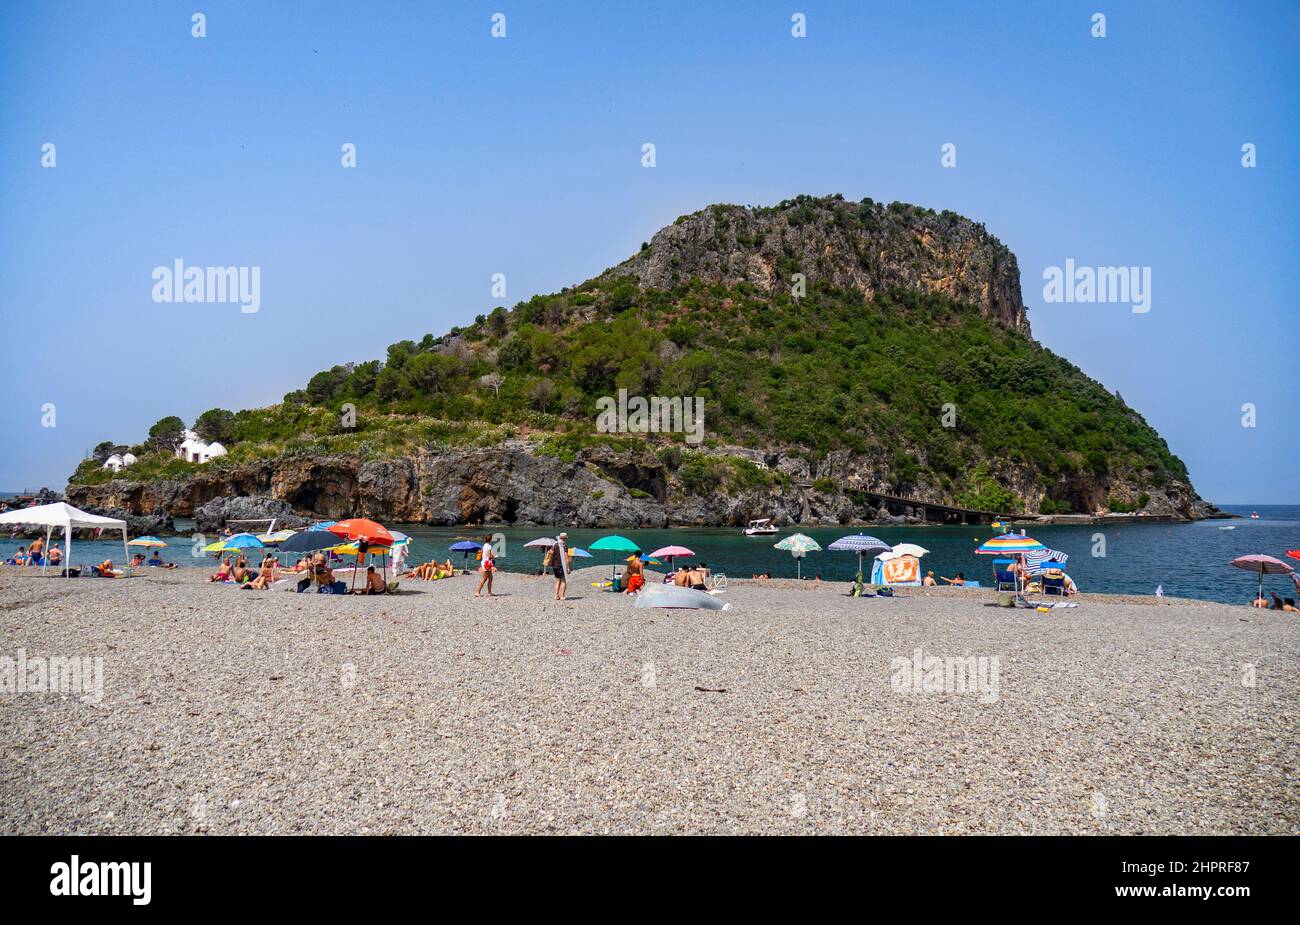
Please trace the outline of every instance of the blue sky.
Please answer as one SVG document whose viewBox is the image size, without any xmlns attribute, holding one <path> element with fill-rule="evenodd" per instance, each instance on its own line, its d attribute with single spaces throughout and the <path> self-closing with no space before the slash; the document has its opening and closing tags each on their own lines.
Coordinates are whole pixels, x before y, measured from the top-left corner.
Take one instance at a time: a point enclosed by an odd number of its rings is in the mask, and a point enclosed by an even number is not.
<svg viewBox="0 0 1300 925">
<path fill-rule="evenodd" d="M 382 357 L 389 342 L 443 331 L 493 307 L 491 274 L 507 274 L 507 304 L 586 279 L 630 254 L 659 227 L 715 201 L 767 205 L 802 192 L 947 207 L 982 222 L 1018 255 L 1034 336 L 1122 395 L 1164 435 L 1205 498 L 1222 503 L 1300 502 L 1297 313 L 1300 9 L 1295 4 L 1095 3 L 659 3 L 647 5 L 495 2 L 487 4 L 18 3 L 0 6 L 0 277 L 6 312 L 0 489 L 62 484 L 85 451 L 104 438 L 135 443 L 160 416 L 269 404 L 333 363 Z M 151 271 L 180 257 L 190 265 L 261 266 L 262 310 L 247 315 L 231 304 L 154 304 Z M 1080 265 L 1152 267 L 1152 310 L 1138 315 L 1122 304 L 1043 304 L 1042 270 L 1070 258 Z M 1107 14 L 1107 37 L 1090 36 L 1092 12 Z M 792 38 L 790 15 L 807 14 L 807 38 Z M 940 167 L 940 145 L 957 145 L 957 167 Z M 194 10 L 207 14 L 207 37 L 190 36 Z M 357 168 L 339 166 L 344 142 L 357 145 Z M 490 37 L 491 15 L 506 13 L 506 38 Z M 1241 167 L 1241 145 L 1257 145 L 1258 167 Z M 657 167 L 640 166 L 644 142 L 657 145 Z M 57 167 L 40 166 L 44 143 L 56 144 Z M 1240 426 L 1245 402 L 1257 406 L 1257 427 Z M 57 427 L 42 427 L 44 403 L 56 405 Z"/>
</svg>

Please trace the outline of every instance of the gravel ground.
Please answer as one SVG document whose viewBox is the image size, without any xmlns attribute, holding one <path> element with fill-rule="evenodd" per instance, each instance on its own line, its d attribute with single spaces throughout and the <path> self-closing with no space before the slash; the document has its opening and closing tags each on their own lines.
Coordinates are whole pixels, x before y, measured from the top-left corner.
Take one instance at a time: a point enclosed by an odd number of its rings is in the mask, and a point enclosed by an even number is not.
<svg viewBox="0 0 1300 925">
<path fill-rule="evenodd" d="M 23 833 L 1288 833 L 1300 832 L 1297 653 L 1300 628 L 1294 616 L 1218 604 L 1083 597 L 1079 608 L 1044 613 L 988 607 L 989 591 L 915 591 L 893 600 L 850 600 L 842 586 L 792 582 L 733 582 L 727 612 L 635 610 L 629 599 L 591 589 L 600 568 L 575 573 L 572 601 L 556 603 L 547 579 L 504 574 L 495 599 L 472 599 L 474 578 L 405 584 L 401 595 L 372 598 L 246 592 L 207 584 L 195 570 L 115 581 L 43 579 L 0 573 L 0 658 L 78 656 L 103 659 L 103 699 L 45 693 L 0 693 L 0 831 Z M 916 648 L 928 657 L 996 656 L 998 684 L 964 689 L 958 676 L 945 691 L 895 690 L 890 681 L 910 684 Z"/>
</svg>

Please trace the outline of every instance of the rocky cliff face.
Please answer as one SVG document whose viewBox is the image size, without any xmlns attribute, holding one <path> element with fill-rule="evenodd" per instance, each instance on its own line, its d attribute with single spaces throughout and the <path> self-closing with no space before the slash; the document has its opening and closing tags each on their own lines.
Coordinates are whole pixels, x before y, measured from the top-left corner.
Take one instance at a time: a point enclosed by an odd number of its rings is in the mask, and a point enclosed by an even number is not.
<svg viewBox="0 0 1300 925">
<path fill-rule="evenodd" d="M 670 289 L 696 276 L 708 283 L 751 284 L 766 294 L 789 287 L 789 274 L 798 271 L 838 289 L 861 291 L 868 300 L 878 292 L 898 288 L 940 293 L 978 307 L 985 318 L 1029 333 L 1015 255 L 980 224 L 950 212 L 937 213 L 898 202 L 888 206 L 868 200 L 854 204 L 837 197 L 801 197 L 774 208 L 714 206 L 685 217 L 657 232 L 641 252 L 608 272 L 612 276 L 633 275 L 643 288 Z"/>
<path fill-rule="evenodd" d="M 668 525 L 741 526 L 753 518 L 771 517 L 781 524 L 917 523 L 925 517 L 920 507 L 884 503 L 863 493 L 891 494 L 887 481 L 872 476 L 873 460 L 835 452 L 813 468 L 799 455 L 722 447 L 713 454 L 723 459 L 740 458 L 762 463 L 775 477 L 760 488 L 738 489 L 724 485 L 695 494 L 648 449 L 640 453 L 616 452 L 603 446 L 583 450 L 572 462 L 537 454 L 535 446 L 521 440 L 487 448 L 475 448 L 373 461 L 344 456 L 284 458 L 206 472 L 187 481 L 138 482 L 118 479 L 101 486 L 70 486 L 68 501 L 85 509 L 124 512 L 147 518 L 154 533 L 166 530 L 172 517 L 192 517 L 200 531 L 213 531 L 231 520 L 275 517 L 283 527 L 301 527 L 308 518 L 327 519 L 361 516 L 391 523 L 663 527 Z M 1146 513 L 1191 518 L 1213 514 L 1188 485 L 1174 484 L 1151 494 Z M 1137 489 L 1119 477 L 1109 484 L 1080 486 L 1076 507 L 1084 511 L 1104 507 L 1106 497 L 1136 495 Z M 947 503 L 942 491 L 921 485 L 908 496 L 918 502 Z M 1032 506 L 1043 490 L 1027 478 L 1025 487 Z M 822 478 L 836 482 L 833 490 L 822 490 L 813 484 Z M 1002 476 L 1014 484 L 1014 472 Z"/>
</svg>

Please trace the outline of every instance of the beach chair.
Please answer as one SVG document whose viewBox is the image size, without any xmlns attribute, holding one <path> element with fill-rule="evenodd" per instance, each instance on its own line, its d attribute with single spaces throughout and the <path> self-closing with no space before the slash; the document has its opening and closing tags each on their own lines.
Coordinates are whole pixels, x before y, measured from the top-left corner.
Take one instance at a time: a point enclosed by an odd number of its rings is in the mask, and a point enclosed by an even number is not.
<svg viewBox="0 0 1300 925">
<path fill-rule="evenodd" d="M 724 573 L 711 573 L 706 580 L 706 586 L 709 593 L 721 593 L 726 591 L 728 586 L 727 577 Z"/>
<path fill-rule="evenodd" d="M 1015 574 L 1009 568 L 1013 561 L 1008 559 L 994 559 L 993 563 L 995 580 L 995 587 L 997 591 L 1019 591 Z"/>
<path fill-rule="evenodd" d="M 1041 584 L 1042 595 L 1054 595 L 1065 596 L 1064 579 L 1064 572 L 1059 569 L 1050 569 L 1037 576 Z"/>
</svg>

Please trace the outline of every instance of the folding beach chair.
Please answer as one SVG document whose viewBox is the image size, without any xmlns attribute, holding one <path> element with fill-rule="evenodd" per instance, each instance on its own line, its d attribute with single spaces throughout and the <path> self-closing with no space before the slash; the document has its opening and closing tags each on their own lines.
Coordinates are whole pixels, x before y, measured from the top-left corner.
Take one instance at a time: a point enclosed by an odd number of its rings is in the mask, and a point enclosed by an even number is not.
<svg viewBox="0 0 1300 925">
<path fill-rule="evenodd" d="M 995 580 L 995 587 L 997 591 L 1019 591 L 1016 575 L 1008 568 L 1013 562 L 1008 559 L 994 559 L 993 563 Z"/>
<path fill-rule="evenodd" d="M 1059 569 L 1049 569 L 1037 576 L 1041 582 L 1041 590 L 1044 595 L 1054 595 L 1065 596 L 1064 579 L 1064 572 Z"/>
</svg>

